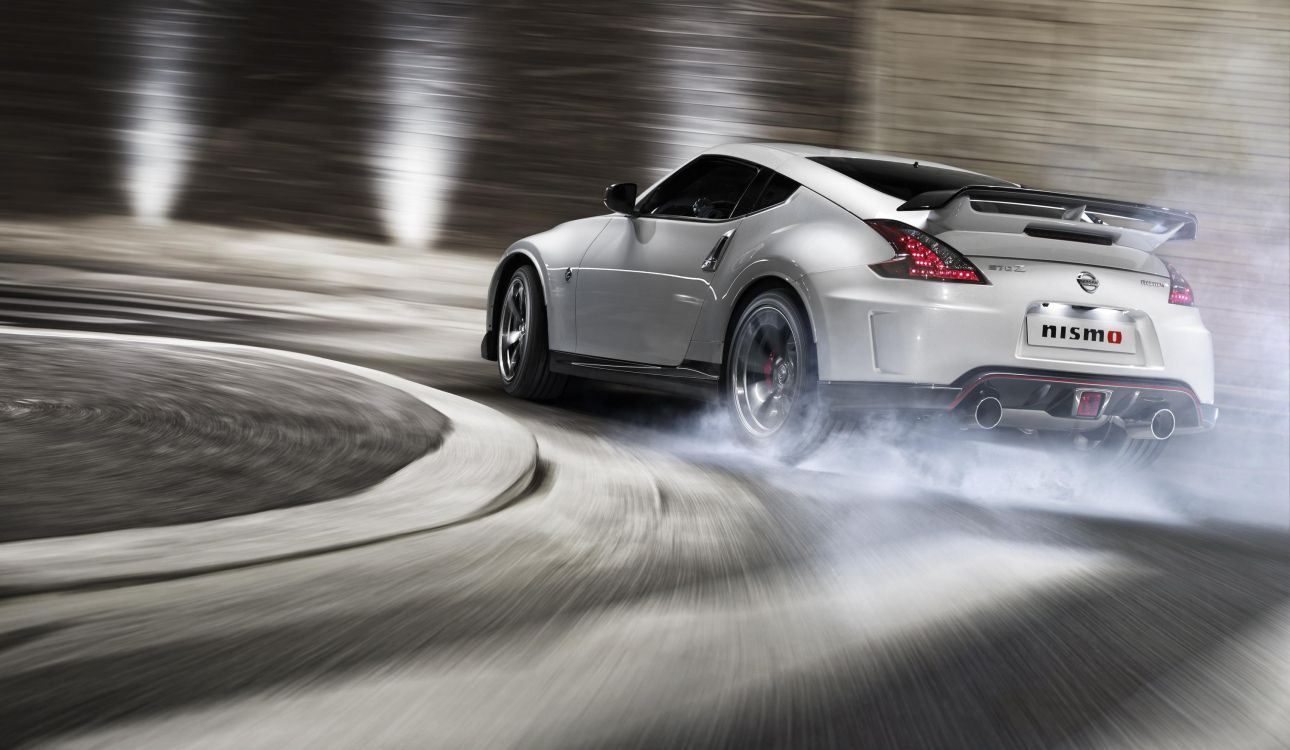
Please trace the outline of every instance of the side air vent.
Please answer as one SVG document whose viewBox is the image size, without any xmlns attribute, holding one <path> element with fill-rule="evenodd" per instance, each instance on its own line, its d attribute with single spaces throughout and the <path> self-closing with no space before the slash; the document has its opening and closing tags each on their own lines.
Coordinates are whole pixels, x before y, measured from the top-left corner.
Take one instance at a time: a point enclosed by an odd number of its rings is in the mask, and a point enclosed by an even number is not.
<svg viewBox="0 0 1290 750">
<path fill-rule="evenodd" d="M 1041 238 L 1111 246 L 1118 238 L 1118 234 L 1094 230 L 1079 230 L 1062 227 L 1056 227 L 1034 224 L 1030 224 L 1024 229 L 1025 235 Z"/>
</svg>

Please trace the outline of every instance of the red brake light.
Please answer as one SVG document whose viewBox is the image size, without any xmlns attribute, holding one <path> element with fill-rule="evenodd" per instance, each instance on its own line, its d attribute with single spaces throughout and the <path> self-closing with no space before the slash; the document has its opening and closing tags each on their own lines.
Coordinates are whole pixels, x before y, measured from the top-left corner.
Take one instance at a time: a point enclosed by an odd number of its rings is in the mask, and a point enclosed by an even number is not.
<svg viewBox="0 0 1290 750">
<path fill-rule="evenodd" d="M 872 219 L 865 222 L 886 239 L 895 251 L 897 256 L 869 267 L 883 277 L 930 280 L 962 283 L 985 284 L 989 283 L 981 273 L 970 261 L 949 245 L 918 229 L 897 220 L 883 219 Z"/>
<path fill-rule="evenodd" d="M 1188 282 L 1182 275 L 1172 264 L 1166 263 L 1170 275 L 1171 283 L 1169 303 L 1187 306 L 1194 306 L 1194 297 L 1193 292 Z"/>
</svg>

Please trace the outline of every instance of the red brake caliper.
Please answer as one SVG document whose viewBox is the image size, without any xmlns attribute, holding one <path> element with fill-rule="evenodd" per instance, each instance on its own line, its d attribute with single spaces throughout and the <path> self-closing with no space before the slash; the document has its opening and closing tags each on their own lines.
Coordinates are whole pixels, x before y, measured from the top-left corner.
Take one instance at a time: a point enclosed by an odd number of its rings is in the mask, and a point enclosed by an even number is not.
<svg viewBox="0 0 1290 750">
<path fill-rule="evenodd" d="M 774 384 L 772 378 L 774 367 L 775 352 L 772 352 L 768 358 L 763 368 L 763 373 L 767 386 L 773 388 Z"/>
</svg>

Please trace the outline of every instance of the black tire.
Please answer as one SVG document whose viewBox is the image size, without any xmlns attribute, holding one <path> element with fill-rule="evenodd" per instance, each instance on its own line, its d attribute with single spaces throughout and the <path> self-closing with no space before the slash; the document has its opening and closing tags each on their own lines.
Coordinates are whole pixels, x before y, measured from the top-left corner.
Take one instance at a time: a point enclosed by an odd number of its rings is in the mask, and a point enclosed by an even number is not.
<svg viewBox="0 0 1290 750">
<path fill-rule="evenodd" d="M 786 462 L 795 463 L 816 450 L 830 434 L 833 423 L 819 397 L 819 383 L 815 349 L 806 315 L 794 296 L 782 289 L 772 289 L 757 295 L 737 311 L 727 339 L 722 380 L 722 395 L 736 436 L 755 450 Z"/>
<path fill-rule="evenodd" d="M 1122 429 L 1112 428 L 1111 434 L 1090 450 L 1090 456 L 1104 456 L 1111 465 L 1133 469 L 1144 469 L 1154 463 L 1163 452 L 1169 440 L 1130 438 Z"/>
<path fill-rule="evenodd" d="M 498 342 L 498 369 L 504 390 L 511 396 L 533 400 L 549 400 L 559 397 L 563 393 L 567 380 L 566 375 L 554 373 L 549 369 L 547 319 L 542 289 L 536 270 L 532 266 L 524 265 L 517 268 L 506 281 L 497 300 L 497 321 L 495 332 Z"/>
<path fill-rule="evenodd" d="M 1049 447 L 1070 452 L 1087 460 L 1097 469 L 1145 469 L 1154 463 L 1164 451 L 1169 440 L 1132 438 L 1121 428 L 1111 424 L 1087 434 L 1053 433 L 1041 433 Z"/>
</svg>

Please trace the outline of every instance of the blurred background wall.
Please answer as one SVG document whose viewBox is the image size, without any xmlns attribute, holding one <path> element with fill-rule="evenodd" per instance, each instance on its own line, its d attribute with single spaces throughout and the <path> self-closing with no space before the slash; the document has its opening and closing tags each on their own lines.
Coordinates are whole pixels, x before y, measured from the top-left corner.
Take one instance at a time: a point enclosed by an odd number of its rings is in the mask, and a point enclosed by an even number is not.
<svg viewBox="0 0 1290 750">
<path fill-rule="evenodd" d="M 650 182 L 705 146 L 743 138 L 800 141 L 942 160 L 1038 186 L 1188 208 L 1200 216 L 1201 240 L 1165 247 L 1196 288 L 1219 353 L 1220 401 L 1283 413 L 1286 408 L 1290 233 L 1290 5 L 1283 0 L 1083 0 L 974 0 L 643 1 L 630 3 L 305 0 L 202 2 L 171 0 L 6 0 L 0 12 L 0 217 L 65 219 L 111 214 L 283 229 L 469 252 L 498 253 L 514 238 L 598 209 L 601 190 L 610 181 Z"/>
</svg>

